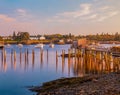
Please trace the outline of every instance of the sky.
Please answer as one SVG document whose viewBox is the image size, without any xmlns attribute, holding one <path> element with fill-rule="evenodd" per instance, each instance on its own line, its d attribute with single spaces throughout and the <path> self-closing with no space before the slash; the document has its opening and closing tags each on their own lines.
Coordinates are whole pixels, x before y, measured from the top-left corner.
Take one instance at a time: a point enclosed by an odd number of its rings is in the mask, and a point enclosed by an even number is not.
<svg viewBox="0 0 120 95">
<path fill-rule="evenodd" d="M 12 35 L 15 30 L 16 34 L 18 32 L 29 32 L 31 36 L 32 35 L 38 35 L 38 34 L 42 35 L 47 34 L 57 34 L 55 33 L 64 34 L 68 34 L 70 33 L 76 35 L 83 35 L 107 33 L 113 34 L 117 32 L 120 33 L 120 0 L 0 0 L 0 35 L 3 36 Z"/>
</svg>

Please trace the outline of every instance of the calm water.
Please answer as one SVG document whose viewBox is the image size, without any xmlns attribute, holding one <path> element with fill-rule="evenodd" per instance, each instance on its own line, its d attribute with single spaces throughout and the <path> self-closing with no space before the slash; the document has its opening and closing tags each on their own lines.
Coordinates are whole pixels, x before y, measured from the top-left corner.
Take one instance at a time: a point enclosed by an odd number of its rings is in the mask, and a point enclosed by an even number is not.
<svg viewBox="0 0 120 95">
<path fill-rule="evenodd" d="M 56 61 L 56 51 L 58 52 L 58 56 L 62 54 L 62 50 L 65 50 L 66 54 L 68 52 L 68 48 L 70 48 L 70 45 L 55 45 L 55 48 L 51 48 L 47 45 L 44 46 L 43 54 L 43 58 L 41 58 L 41 53 L 39 48 L 35 48 L 35 45 L 24 45 L 21 49 L 21 58 L 20 55 L 20 49 L 17 45 L 13 45 L 9 47 L 5 47 L 6 55 L 6 61 L 2 61 L 2 52 L 0 49 L 0 95 L 31 95 L 35 94 L 31 92 L 25 87 L 28 86 L 33 86 L 40 85 L 44 82 L 57 79 L 63 77 L 84 76 L 83 75 L 85 74 L 85 70 L 84 66 L 82 62 L 84 62 L 82 58 L 80 62 L 78 61 L 76 65 L 75 58 L 71 58 L 69 63 L 67 58 L 66 57 L 64 62 L 61 57 L 58 57 L 58 61 Z M 11 59 L 11 51 L 12 51 L 15 50 L 16 52 L 16 60 L 14 60 L 14 53 Z M 111 44 L 103 44 L 101 45 L 107 48 L 108 47 L 114 46 Z M 25 57 L 26 53 L 25 54 L 27 48 L 28 50 L 28 59 Z M 32 50 L 34 50 L 35 54 L 34 61 L 32 55 Z M 96 59 L 93 58 L 93 63 Z M 104 64 L 104 60 L 103 59 L 103 63 L 100 64 Z M 100 59 L 99 61 L 101 62 Z M 47 52 L 48 49 L 48 53 Z M 48 54 L 48 56 L 46 55 Z M 120 44 L 119 45 L 120 47 Z"/>
<path fill-rule="evenodd" d="M 17 45 L 13 45 L 8 48 L 8 47 L 5 48 L 7 57 L 6 62 L 2 62 L 1 57 L 1 49 L 0 52 L 0 95 L 33 95 L 33 93 L 29 91 L 26 87 L 27 86 L 41 85 L 44 82 L 56 79 L 63 77 L 70 77 L 74 76 L 73 72 L 72 68 L 73 69 L 72 65 L 70 66 L 68 66 L 68 60 L 65 60 L 64 64 L 62 63 L 61 58 L 62 57 L 58 57 L 58 63 L 56 63 L 56 51 L 58 51 L 58 55 L 60 55 L 63 49 L 67 51 L 70 46 L 71 45 L 55 45 L 55 48 L 49 48 L 49 46 L 47 45 L 44 46 L 43 58 L 41 61 L 40 53 L 40 49 L 36 48 L 34 48 L 34 45 L 30 45 L 28 46 L 26 45 L 25 44 L 21 50 L 22 52 L 22 56 L 20 61 L 20 48 L 17 47 Z M 16 52 L 16 61 L 14 60 L 14 56 L 11 61 L 11 51 L 13 48 Z M 26 63 L 25 58 L 25 51 L 28 47 L 29 53 L 28 61 Z M 32 61 L 32 52 L 33 48 L 35 52 L 35 59 L 36 60 Z M 48 58 L 47 55 L 47 48 L 48 50 Z"/>
</svg>

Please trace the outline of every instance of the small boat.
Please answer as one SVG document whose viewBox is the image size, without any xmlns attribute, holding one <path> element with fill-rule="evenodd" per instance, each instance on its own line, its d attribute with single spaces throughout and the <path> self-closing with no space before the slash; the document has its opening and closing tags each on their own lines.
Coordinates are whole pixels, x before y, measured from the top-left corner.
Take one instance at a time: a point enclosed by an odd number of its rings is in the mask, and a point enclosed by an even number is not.
<svg viewBox="0 0 120 95">
<path fill-rule="evenodd" d="M 38 44 L 34 47 L 36 48 L 40 48 L 43 49 L 44 45 L 42 44 Z"/>
<path fill-rule="evenodd" d="M 10 47 L 12 45 L 8 44 L 7 43 L 6 47 Z"/>
<path fill-rule="evenodd" d="M 24 46 L 22 44 L 18 44 L 18 47 L 21 48 Z"/>
<path fill-rule="evenodd" d="M 50 42 L 49 47 L 54 48 L 54 44 L 52 42 L 51 44 Z"/>
</svg>

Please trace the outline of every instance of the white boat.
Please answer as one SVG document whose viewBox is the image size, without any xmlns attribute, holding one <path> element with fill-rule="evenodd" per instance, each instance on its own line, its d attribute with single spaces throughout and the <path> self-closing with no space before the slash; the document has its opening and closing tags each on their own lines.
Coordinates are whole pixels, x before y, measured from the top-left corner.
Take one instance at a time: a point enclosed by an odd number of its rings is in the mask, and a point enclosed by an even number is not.
<svg viewBox="0 0 120 95">
<path fill-rule="evenodd" d="M 36 48 L 40 48 L 43 49 L 44 45 L 42 44 L 38 44 L 34 47 Z"/>
<path fill-rule="evenodd" d="M 52 42 L 51 44 L 50 42 L 49 47 L 54 48 L 54 44 Z"/>
<path fill-rule="evenodd" d="M 7 43 L 6 47 L 10 47 L 12 45 L 8 44 Z"/>
<path fill-rule="evenodd" d="M 18 47 L 21 48 L 24 46 L 22 44 L 18 44 Z"/>
</svg>

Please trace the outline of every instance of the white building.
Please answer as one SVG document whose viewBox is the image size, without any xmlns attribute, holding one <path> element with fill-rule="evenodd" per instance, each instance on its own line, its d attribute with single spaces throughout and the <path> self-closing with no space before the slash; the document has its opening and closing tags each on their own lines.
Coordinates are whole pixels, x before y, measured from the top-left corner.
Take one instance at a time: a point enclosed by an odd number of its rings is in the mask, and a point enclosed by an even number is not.
<svg viewBox="0 0 120 95">
<path fill-rule="evenodd" d="M 43 35 L 42 37 L 41 35 L 40 40 L 45 40 L 46 39 Z"/>
</svg>

